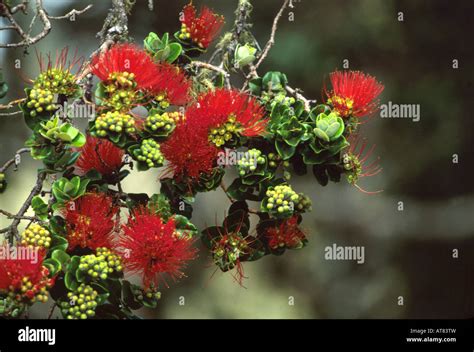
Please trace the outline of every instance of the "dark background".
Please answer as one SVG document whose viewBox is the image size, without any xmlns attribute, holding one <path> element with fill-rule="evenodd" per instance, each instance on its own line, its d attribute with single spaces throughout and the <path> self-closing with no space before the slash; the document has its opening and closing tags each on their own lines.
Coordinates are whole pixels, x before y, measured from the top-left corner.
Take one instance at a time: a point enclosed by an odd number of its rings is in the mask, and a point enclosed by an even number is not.
<svg viewBox="0 0 474 352">
<path fill-rule="evenodd" d="M 247 279 L 241 289 L 228 274 L 215 273 L 206 251 L 201 251 L 200 257 L 187 271 L 189 277 L 163 291 L 162 301 L 157 310 L 145 313 L 148 317 L 323 318 L 464 318 L 473 316 L 474 184 L 472 180 L 472 134 L 474 123 L 472 103 L 473 59 L 473 1 L 315 0 L 294 1 L 294 22 L 288 21 L 288 12 L 283 16 L 276 38 L 276 44 L 259 71 L 276 70 L 286 73 L 292 86 L 303 89 L 305 96 L 320 100 L 324 79 L 347 58 L 351 69 L 364 71 L 376 76 L 386 86 L 380 101 L 421 105 L 421 120 L 415 123 L 409 119 L 382 119 L 378 114 L 362 128 L 363 134 L 376 144 L 384 169 L 381 175 L 360 182 L 368 190 L 385 189 L 382 194 L 371 196 L 363 194 L 343 182 L 321 187 L 309 176 L 292 180 L 293 187 L 312 196 L 313 212 L 305 216 L 303 224 L 308 233 L 309 246 L 300 251 L 287 251 L 283 257 L 266 257 L 257 262 L 245 264 Z M 67 46 L 87 57 L 99 45 L 95 35 L 100 29 L 110 1 L 94 1 L 94 7 L 73 22 L 55 20 L 51 34 L 24 54 L 22 50 L 0 50 L 1 66 L 12 89 L 3 102 L 22 96 L 21 76 L 35 77 L 37 70 L 34 48 L 46 53 Z M 178 13 L 186 1 L 155 1 L 155 11 L 150 13 L 144 0 L 138 0 L 130 19 L 129 29 L 136 42 L 141 43 L 148 32 L 174 32 L 179 29 Z M 34 181 L 33 174 L 39 165 L 26 157 L 15 176 L 9 173 L 9 190 L 0 199 L 0 207 L 12 211 L 18 208 Z M 28 136 L 28 130 L 19 117 L 1 117 L 0 122 L 0 163 L 6 161 Z M 220 191 L 198 196 L 194 222 L 201 227 L 215 222 L 215 217 L 222 218 L 226 200 Z M 272 21 L 282 2 L 278 0 L 254 1 L 254 33 L 262 45 L 268 40 Z M 331 244 L 365 246 L 366 263 L 361 265 L 350 262 L 324 260 L 324 247 Z M 132 175 L 124 186 L 126 191 L 155 193 L 159 188 L 157 171 Z M 231 27 L 237 0 L 194 1 L 195 5 L 206 4 L 226 17 L 226 30 Z M 51 14 L 58 15 L 88 5 L 88 1 L 50 1 L 44 1 Z M 11 68 L 15 59 L 21 59 L 22 70 Z M 459 249 L 459 259 L 452 258 L 453 249 Z M 459 164 L 452 163 L 453 153 L 459 156 Z M 459 69 L 453 69 L 453 59 L 459 60 Z M 404 203 L 404 211 L 397 211 L 399 201 Z M 2 30 L 1 41 L 11 40 Z M 404 22 L 398 21 L 398 12 L 403 12 Z M 397 305 L 400 295 L 405 300 L 403 305 Z M 0 218 L 0 228 L 8 223 Z M 44 304 L 37 316 L 43 316 Z"/>
</svg>

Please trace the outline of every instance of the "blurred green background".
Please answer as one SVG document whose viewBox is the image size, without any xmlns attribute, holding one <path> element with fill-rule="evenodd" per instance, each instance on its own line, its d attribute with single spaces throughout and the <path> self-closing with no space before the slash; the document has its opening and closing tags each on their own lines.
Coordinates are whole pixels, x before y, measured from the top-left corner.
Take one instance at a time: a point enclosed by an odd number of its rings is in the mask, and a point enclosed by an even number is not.
<svg viewBox="0 0 474 352">
<path fill-rule="evenodd" d="M 208 253 L 204 249 L 187 270 L 188 277 L 164 290 L 158 310 L 142 312 L 145 317 L 174 318 L 465 318 L 474 316 L 473 296 L 474 292 L 474 185 L 472 181 L 474 116 L 472 111 L 473 81 L 473 1 L 371 0 L 293 0 L 294 21 L 289 21 L 289 10 L 284 14 L 276 38 L 276 43 L 260 71 L 277 70 L 287 73 L 291 86 L 301 88 L 307 97 L 321 99 L 323 83 L 331 70 L 343 68 L 343 60 L 348 60 L 351 69 L 364 71 L 374 75 L 386 85 L 380 102 L 421 104 L 421 118 L 418 123 L 407 119 L 382 119 L 377 115 L 362 128 L 363 135 L 377 145 L 376 154 L 381 156 L 384 172 L 360 183 L 369 190 L 384 189 L 382 194 L 366 196 L 344 182 L 321 187 L 311 176 L 292 179 L 294 189 L 312 196 L 313 212 L 304 217 L 303 226 L 308 233 L 309 245 L 303 250 L 286 252 L 282 257 L 268 256 L 256 262 L 244 264 L 246 279 L 243 288 L 233 281 L 231 275 L 215 271 Z M 54 21 L 51 34 L 28 51 L 0 49 L 1 66 L 11 89 L 2 103 L 21 97 L 25 77 L 35 77 L 38 71 L 34 51 L 53 52 L 67 45 L 87 58 L 98 44 L 95 34 L 101 29 L 110 1 L 93 1 L 94 7 L 74 21 Z M 130 18 L 129 29 L 136 42 L 141 43 L 148 32 L 174 32 L 179 28 L 178 13 L 186 1 L 154 0 L 155 9 L 150 13 L 145 0 L 138 0 Z M 15 212 L 33 185 L 35 169 L 40 165 L 24 155 L 18 172 L 8 171 L 9 190 L 0 197 L 0 208 Z M 17 117 L 0 117 L 0 164 L 8 160 L 30 134 L 19 115 Z M 220 190 L 198 196 L 193 221 L 201 228 L 221 220 L 228 202 Z M 262 45 L 268 40 L 272 21 L 281 4 L 281 0 L 254 0 L 254 33 Z M 360 265 L 350 261 L 328 261 L 324 259 L 324 247 L 332 244 L 365 247 L 366 264 Z M 158 173 L 150 171 L 145 173 L 133 173 L 124 184 L 125 191 L 154 193 L 159 190 Z M 226 16 L 226 30 L 231 27 L 237 0 L 194 1 L 195 5 L 205 4 Z M 45 1 L 51 15 L 64 14 L 72 8 L 81 8 L 92 1 Z M 49 305 L 36 305 L 31 317 L 43 317 Z M 0 31 L 1 42 L 12 40 L 5 31 Z M 21 70 L 12 68 L 15 59 L 21 59 Z M 0 228 L 9 224 L 4 217 L 0 217 Z M 459 60 L 459 68 L 453 69 L 453 59 Z M 453 258 L 453 249 L 459 249 L 459 258 Z M 459 163 L 452 163 L 454 153 L 458 155 Z M 400 200 L 404 205 L 403 212 L 397 209 Z M 398 21 L 399 12 L 403 12 L 404 21 Z M 398 304 L 402 295 L 403 305 Z"/>
</svg>

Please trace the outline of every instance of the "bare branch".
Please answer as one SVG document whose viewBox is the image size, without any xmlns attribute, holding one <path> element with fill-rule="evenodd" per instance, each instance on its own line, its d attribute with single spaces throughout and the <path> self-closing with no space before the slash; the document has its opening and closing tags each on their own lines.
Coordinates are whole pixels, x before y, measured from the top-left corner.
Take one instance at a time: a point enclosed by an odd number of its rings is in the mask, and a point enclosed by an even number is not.
<svg viewBox="0 0 474 352">
<path fill-rule="evenodd" d="M 278 26 L 279 21 L 283 14 L 283 13 L 288 6 L 289 2 L 289 0 L 284 0 L 284 2 L 282 6 L 274 19 L 271 32 L 270 38 L 268 41 L 259 57 L 258 61 L 255 65 L 255 70 L 259 69 L 258 68 L 262 63 L 264 61 L 275 42 L 275 36 Z"/>
<path fill-rule="evenodd" d="M 221 67 L 215 66 L 211 64 L 204 62 L 197 61 L 193 61 L 189 64 L 188 65 L 189 67 L 194 66 L 198 68 L 202 68 L 214 71 L 223 75 L 226 82 L 227 87 L 230 89 L 231 86 L 230 81 L 230 74 Z"/>
<path fill-rule="evenodd" d="M 81 10 L 78 10 L 74 9 L 62 16 L 47 16 L 51 19 L 59 20 L 62 19 L 68 19 L 76 15 L 80 15 L 89 10 L 94 5 L 90 4 Z"/>
<path fill-rule="evenodd" d="M 7 218 L 12 219 L 26 220 L 33 221 L 38 221 L 38 219 L 36 217 L 32 216 L 19 216 L 11 213 L 4 210 L 0 209 L 0 214 L 2 214 L 6 216 Z"/>
<path fill-rule="evenodd" d="M 5 232 L 9 232 L 9 239 L 11 242 L 14 238 L 19 239 L 18 227 L 25 214 L 31 205 L 32 200 L 34 196 L 38 195 L 42 191 L 43 183 L 46 177 L 46 173 L 42 172 L 38 172 L 36 183 L 31 191 L 28 197 L 25 201 L 16 215 L 14 215 L 14 220 L 10 226 L 4 229 L 0 230 L 0 233 Z"/>
<path fill-rule="evenodd" d="M 22 102 L 26 100 L 26 98 L 22 98 L 10 102 L 4 105 L 0 104 L 0 110 L 7 109 L 9 109 Z"/>
<path fill-rule="evenodd" d="M 0 48 L 11 48 L 26 47 L 36 43 L 48 35 L 51 30 L 51 19 L 62 19 L 69 18 L 74 15 L 79 15 L 90 9 L 93 5 L 88 5 L 87 7 L 81 10 L 72 10 L 64 16 L 49 16 L 43 6 L 43 0 L 35 0 L 35 7 L 36 11 L 27 31 L 22 28 L 12 15 L 20 10 L 26 14 L 26 12 L 28 1 L 24 1 L 20 4 L 10 9 L 4 4 L 0 4 L 0 12 L 2 16 L 7 18 L 11 25 L 0 28 L 0 30 L 15 30 L 22 40 L 14 43 L 0 43 Z M 41 19 L 43 26 L 42 30 L 35 36 L 31 36 L 30 33 L 37 18 Z"/>
<path fill-rule="evenodd" d="M 295 89 L 289 86 L 286 86 L 285 88 L 288 92 L 294 96 L 299 100 L 301 100 L 304 104 L 306 112 L 307 110 L 308 112 L 311 108 L 311 103 L 315 103 L 317 101 L 315 100 L 309 100 L 306 98 L 301 94 L 299 89 Z"/>
<path fill-rule="evenodd" d="M 30 149 L 28 148 L 22 148 L 18 150 L 17 150 L 14 157 L 6 162 L 0 169 L 0 173 L 4 173 L 11 165 L 15 164 L 15 171 L 17 164 L 16 166 L 17 155 L 20 155 L 24 153 L 30 152 Z"/>
<path fill-rule="evenodd" d="M 19 114 L 20 114 L 24 113 L 20 110 L 17 111 L 4 113 L 0 113 L 0 116 L 11 116 Z"/>
</svg>

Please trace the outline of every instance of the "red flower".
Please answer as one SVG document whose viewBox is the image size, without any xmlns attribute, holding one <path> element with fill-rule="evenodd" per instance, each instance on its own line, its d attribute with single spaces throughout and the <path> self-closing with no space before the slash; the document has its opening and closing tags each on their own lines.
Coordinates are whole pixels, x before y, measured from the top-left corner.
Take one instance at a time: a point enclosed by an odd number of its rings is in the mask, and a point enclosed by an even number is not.
<svg viewBox="0 0 474 352">
<path fill-rule="evenodd" d="M 189 38 L 201 48 L 207 48 L 211 42 L 215 39 L 222 28 L 224 24 L 224 20 L 223 16 L 218 15 L 213 12 L 207 7 L 202 7 L 199 17 L 195 8 L 192 4 L 187 4 L 183 10 L 183 15 L 181 19 L 182 25 L 180 36 L 181 39 L 187 39 Z"/>
<path fill-rule="evenodd" d="M 376 191 L 366 191 L 357 184 L 360 178 L 365 177 L 370 177 L 379 174 L 382 170 L 381 166 L 379 165 L 380 157 L 375 158 L 371 163 L 369 160 L 375 149 L 375 144 L 367 151 L 367 141 L 357 135 L 353 135 L 349 137 L 350 146 L 347 153 L 343 154 L 342 157 L 345 171 L 346 171 L 348 182 L 364 193 L 373 194 L 382 192 L 382 190 Z"/>
<path fill-rule="evenodd" d="M 189 80 L 179 68 L 166 63 L 159 64 L 155 64 L 150 56 L 143 50 L 131 44 L 117 44 L 106 51 L 98 54 L 93 57 L 91 63 L 91 72 L 105 82 L 115 79 L 122 84 L 132 85 L 136 82 L 136 88 L 149 93 L 154 96 L 164 95 L 168 102 L 175 104 L 185 104 L 189 98 L 189 91 L 191 84 Z M 116 75 L 125 73 L 132 74 L 132 77 L 123 75 Z"/>
<path fill-rule="evenodd" d="M 359 71 L 336 71 L 330 74 L 330 79 L 332 87 L 332 91 L 325 91 L 328 98 L 327 102 L 332 105 L 337 112 L 343 117 L 347 117 L 351 116 L 360 117 L 371 114 L 378 109 L 378 102 L 374 100 L 380 95 L 384 88 L 382 84 L 378 83 L 374 77 L 365 74 Z"/>
<path fill-rule="evenodd" d="M 167 141 L 161 144 L 161 150 L 166 159 L 169 163 L 169 167 L 173 172 L 176 177 L 187 176 L 193 178 L 197 178 L 202 173 L 211 173 L 218 155 L 219 149 L 208 141 L 208 137 L 207 133 L 203 133 L 202 129 L 194 124 L 188 124 L 186 120 L 179 123 L 174 131 Z"/>
<path fill-rule="evenodd" d="M 264 108 L 253 98 L 246 94 L 242 93 L 237 90 L 218 89 L 214 91 L 210 91 L 199 96 L 197 103 L 191 106 L 186 112 L 186 123 L 197 125 L 208 131 L 221 127 L 228 123 L 232 124 L 235 128 L 234 133 L 238 133 L 244 136 L 252 137 L 262 135 L 269 120 L 264 119 L 265 113 Z"/>
<path fill-rule="evenodd" d="M 81 154 L 76 163 L 77 168 L 81 174 L 85 174 L 91 170 L 95 169 L 105 176 L 109 176 L 120 169 L 122 165 L 122 161 L 124 153 L 121 149 L 117 147 L 112 143 L 104 139 L 99 139 L 88 135 L 86 143 L 80 150 Z"/>
<path fill-rule="evenodd" d="M 54 283 L 54 278 L 48 278 L 49 270 L 43 266 L 43 262 L 45 254 L 44 251 L 39 251 L 37 260 L 33 261 L 28 259 L 0 259 L 0 291 L 8 291 L 13 292 L 18 291 L 24 296 L 29 299 L 34 298 L 37 294 L 41 294 L 38 298 L 42 297 L 42 301 L 47 299 L 47 295 L 41 295 L 45 288 L 51 287 Z M 23 247 L 17 247 L 17 252 L 21 251 Z M 21 296 L 17 296 L 16 299 L 21 299 Z"/>
<path fill-rule="evenodd" d="M 193 178 L 197 177 L 202 173 L 208 173 L 212 171 L 220 149 L 226 142 L 239 135 L 251 137 L 261 135 L 264 131 L 268 121 L 264 118 L 264 109 L 256 100 L 247 95 L 235 90 L 218 89 L 201 95 L 196 103 L 188 108 L 184 119 L 178 125 L 168 140 L 162 144 L 161 149 L 175 175 L 186 175 Z"/>
<path fill-rule="evenodd" d="M 125 72 L 134 74 L 134 79 L 137 84 L 138 89 L 145 90 L 153 90 L 154 85 L 157 83 L 156 66 L 150 56 L 143 50 L 132 44 L 124 43 L 126 44 L 118 44 L 113 46 L 107 50 L 98 54 L 94 55 L 91 61 L 91 69 L 93 74 L 103 81 L 109 81 L 112 73 L 123 73 Z"/>
<path fill-rule="evenodd" d="M 96 193 L 89 193 L 67 204 L 64 211 L 64 216 L 66 221 L 67 235 L 70 250 L 74 249 L 77 245 L 83 248 L 89 248 L 94 250 L 100 247 L 111 248 L 111 237 L 116 225 L 115 217 L 119 209 L 113 205 L 112 198 L 104 194 Z"/>
<path fill-rule="evenodd" d="M 289 249 L 293 249 L 298 248 L 302 245 L 305 239 L 305 235 L 302 230 L 298 226 L 298 216 L 294 216 L 284 221 L 277 227 L 273 227 L 266 230 L 266 235 L 270 249 L 277 249 L 280 247 L 285 247 Z"/>
<path fill-rule="evenodd" d="M 196 249 L 192 248 L 193 240 L 188 237 L 182 237 L 176 231 L 175 223 L 172 218 L 165 223 L 158 215 L 152 213 L 145 208 L 139 208 L 134 211 L 130 217 L 127 225 L 123 225 L 123 235 L 119 241 L 119 249 L 122 254 L 125 267 L 131 274 L 136 273 L 141 275 L 145 288 L 152 286 L 157 287 L 160 281 L 163 281 L 166 286 L 165 274 L 175 280 L 184 276 L 183 269 L 187 261 L 194 259 L 196 256 Z"/>
<path fill-rule="evenodd" d="M 190 99 L 190 91 L 192 83 L 191 82 L 179 67 L 166 63 L 161 63 L 157 65 L 157 81 L 154 87 L 154 91 L 164 95 L 164 99 L 172 105 L 185 105 Z"/>
</svg>

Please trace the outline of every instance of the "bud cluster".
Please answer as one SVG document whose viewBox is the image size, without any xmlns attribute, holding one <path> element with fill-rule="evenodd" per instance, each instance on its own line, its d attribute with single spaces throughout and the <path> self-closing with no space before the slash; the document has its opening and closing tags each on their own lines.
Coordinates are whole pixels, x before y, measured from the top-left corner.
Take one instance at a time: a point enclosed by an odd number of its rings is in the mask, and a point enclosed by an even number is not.
<svg viewBox="0 0 474 352">
<path fill-rule="evenodd" d="M 160 150 L 160 146 L 155 140 L 151 139 L 144 139 L 141 144 L 140 149 L 137 150 L 136 155 L 137 160 L 146 163 L 149 168 L 162 166 L 164 162 L 164 157 Z"/>
<path fill-rule="evenodd" d="M 236 116 L 230 115 L 226 123 L 216 128 L 211 129 L 209 133 L 209 141 L 216 145 L 218 147 L 220 147 L 231 141 L 237 134 L 238 130 L 236 123 Z"/>
<path fill-rule="evenodd" d="M 96 249 L 96 254 L 93 254 L 82 256 L 80 260 L 79 269 L 94 279 L 99 278 L 103 280 L 107 279 L 109 274 L 122 271 L 122 263 L 120 257 L 118 256 L 109 249 L 104 247 L 101 247 Z"/>
<path fill-rule="evenodd" d="M 49 248 L 51 244 L 51 235 L 49 231 L 45 228 L 38 224 L 33 224 L 27 228 L 21 235 L 21 245 L 26 246 L 45 248 Z"/>
<path fill-rule="evenodd" d="M 73 74 L 66 70 L 58 68 L 50 68 L 40 74 L 37 78 L 34 83 L 34 89 L 43 89 L 50 90 L 54 94 L 62 94 L 68 96 L 74 95 L 78 88 L 78 86 L 75 82 L 75 77 Z"/>
<path fill-rule="evenodd" d="M 291 186 L 283 184 L 268 189 L 266 193 L 267 198 L 266 200 L 266 204 L 264 203 L 265 210 L 271 213 L 275 213 L 279 215 L 291 215 L 295 209 L 295 205 L 300 201 L 300 197 L 297 193 L 292 190 Z"/>
<path fill-rule="evenodd" d="M 137 85 L 135 81 L 135 74 L 126 72 L 114 72 L 109 75 L 109 79 L 105 86 L 105 90 L 108 96 L 105 100 L 106 105 L 110 106 L 115 110 L 129 110 L 136 103 L 138 98 L 137 95 L 138 94 L 135 89 Z"/>
<path fill-rule="evenodd" d="M 153 114 L 148 116 L 145 121 L 145 125 L 148 131 L 149 131 L 153 134 L 162 135 L 166 136 L 174 129 L 175 123 L 179 121 L 181 114 L 178 112 L 166 112 L 161 114 Z"/>
<path fill-rule="evenodd" d="M 119 133 L 125 133 L 130 135 L 135 133 L 136 131 L 134 118 L 130 115 L 122 113 L 118 111 L 109 112 L 102 114 L 96 119 L 95 123 L 95 127 L 97 130 L 97 135 L 100 137 L 106 137 L 108 132 Z"/>
<path fill-rule="evenodd" d="M 263 156 L 261 151 L 257 149 L 253 148 L 253 149 L 248 150 L 244 157 L 239 160 L 237 168 L 240 176 L 245 176 L 243 175 L 249 174 L 257 170 L 258 166 L 265 165 L 266 161 L 265 157 Z"/>
<path fill-rule="evenodd" d="M 67 296 L 69 301 L 64 301 L 60 303 L 61 313 L 68 319 L 86 319 L 95 316 L 95 310 L 99 302 L 98 292 L 94 290 L 91 286 L 85 284 L 81 284 L 74 292 L 68 292 Z"/>
<path fill-rule="evenodd" d="M 30 114 L 33 118 L 34 117 L 46 111 L 49 112 L 56 110 L 57 106 L 53 103 L 54 95 L 50 90 L 46 89 L 37 88 L 30 91 L 28 96 L 28 100 L 26 104 L 27 108 L 31 109 Z"/>
</svg>

